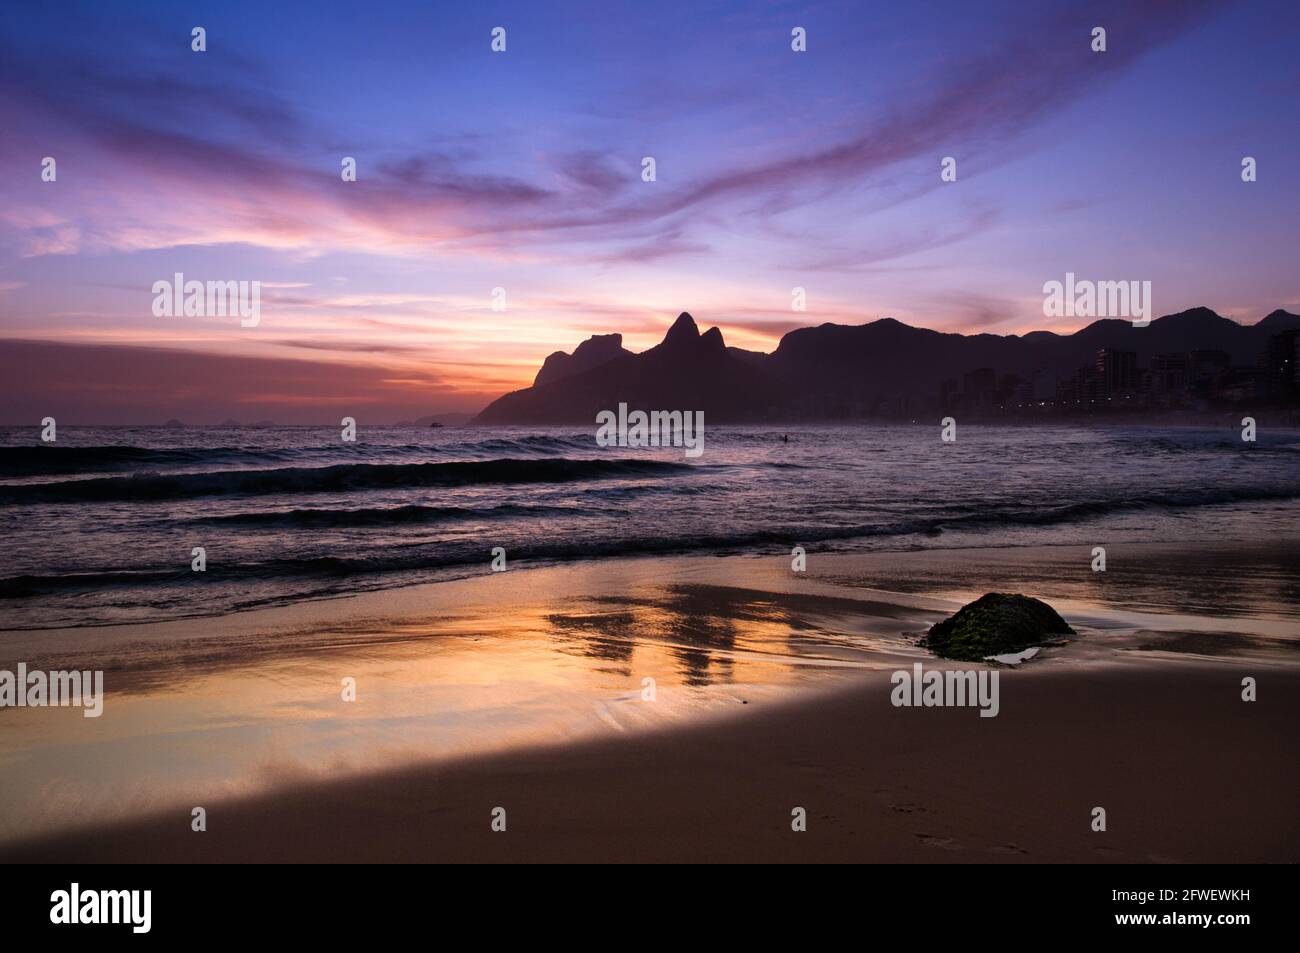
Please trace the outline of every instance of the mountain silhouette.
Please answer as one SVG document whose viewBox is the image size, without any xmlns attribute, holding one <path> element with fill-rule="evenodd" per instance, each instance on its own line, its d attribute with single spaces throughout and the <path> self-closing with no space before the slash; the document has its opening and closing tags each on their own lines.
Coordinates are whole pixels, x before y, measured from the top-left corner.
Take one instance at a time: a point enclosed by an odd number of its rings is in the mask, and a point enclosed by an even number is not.
<svg viewBox="0 0 1300 953">
<path fill-rule="evenodd" d="M 632 354 L 622 347 L 622 335 L 615 333 L 594 336 L 581 343 L 571 356 L 562 350 L 554 352 L 546 358 L 534 381 L 534 386 L 551 383 L 583 372 L 618 357 Z"/>
<path fill-rule="evenodd" d="M 1256 327 L 1265 327 L 1271 329 L 1270 333 L 1276 333 L 1292 329 L 1300 325 L 1300 316 L 1281 309 L 1277 309 L 1259 321 Z"/>
<path fill-rule="evenodd" d="M 941 384 L 981 367 L 1027 379 L 1041 371 L 1062 379 L 1093 363 L 1101 347 L 1136 352 L 1139 366 L 1158 354 L 1183 354 L 1195 350 L 1225 351 L 1234 365 L 1253 365 L 1259 360 L 1271 335 L 1300 327 L 1300 316 L 1278 309 L 1253 326 L 1241 325 L 1202 306 L 1156 319 L 1143 328 L 1121 319 L 1098 320 L 1067 336 L 1041 330 L 1019 335 L 945 333 L 911 326 L 888 317 L 858 326 L 827 324 L 788 331 L 771 355 L 727 347 L 718 327 L 701 334 L 691 314 L 682 312 L 659 344 L 639 354 L 625 350 L 618 334 L 596 336 L 583 342 L 571 356 L 559 351 L 548 357 L 533 386 L 498 397 L 474 419 L 477 424 L 591 423 L 599 411 L 616 409 L 620 402 L 641 410 L 700 410 L 717 423 L 841 416 L 846 406 L 874 414 L 936 400 Z"/>
<path fill-rule="evenodd" d="M 715 327 L 701 335 L 691 315 L 682 312 L 661 343 L 640 354 L 607 347 L 592 354 L 606 357 L 600 364 L 502 396 L 486 408 L 474 421 L 480 424 L 527 424 L 592 421 L 600 410 L 616 408 L 621 401 L 632 409 L 701 409 L 720 419 L 755 419 L 755 401 L 766 412 L 773 381 L 763 369 L 748 365 L 728 352 L 720 331 Z M 557 366 L 568 367 L 562 360 Z"/>
</svg>

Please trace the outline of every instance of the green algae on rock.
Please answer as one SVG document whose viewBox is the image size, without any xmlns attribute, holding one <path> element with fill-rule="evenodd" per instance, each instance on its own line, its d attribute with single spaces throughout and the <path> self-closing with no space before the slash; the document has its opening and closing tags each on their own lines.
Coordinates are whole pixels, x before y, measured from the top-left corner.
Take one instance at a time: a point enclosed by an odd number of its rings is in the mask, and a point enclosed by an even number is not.
<svg viewBox="0 0 1300 953">
<path fill-rule="evenodd" d="M 1040 645 L 1056 636 L 1075 633 L 1068 624 L 1048 605 L 1040 600 L 1020 594 L 988 593 L 932 627 L 921 643 L 940 657 L 969 661 L 980 661 L 990 656 L 1018 652 L 1030 647 Z"/>
</svg>

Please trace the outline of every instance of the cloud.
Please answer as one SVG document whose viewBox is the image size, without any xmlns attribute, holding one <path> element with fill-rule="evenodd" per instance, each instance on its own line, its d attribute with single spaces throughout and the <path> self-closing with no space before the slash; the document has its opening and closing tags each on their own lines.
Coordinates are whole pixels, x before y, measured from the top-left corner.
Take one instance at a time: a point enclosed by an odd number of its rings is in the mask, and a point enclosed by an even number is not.
<svg viewBox="0 0 1300 953">
<path fill-rule="evenodd" d="M 1031 22 L 904 93 L 883 116 L 862 115 L 860 134 L 814 148 L 776 151 L 738 167 L 708 169 L 680 185 L 640 183 L 636 156 L 614 143 L 550 155 L 516 154 L 511 173 L 484 168 L 521 144 L 516 140 L 362 160 L 358 182 L 344 184 L 324 144 L 339 140 L 272 87 L 272 74 L 248 63 L 248 80 L 228 71 L 178 74 L 165 60 L 129 68 L 84 49 L 32 57 L 10 47 L 0 61 L 5 110 L 26 114 L 19 133 L 29 138 L 50 119 L 69 137 L 91 140 L 107 160 L 92 191 L 69 171 L 63 174 L 76 201 L 62 208 L 65 220 L 56 225 L 21 224 L 27 255 L 245 242 L 276 248 L 358 249 L 400 254 L 530 255 L 553 261 L 653 262 L 671 256 L 707 255 L 712 245 L 696 233 L 715 213 L 766 219 L 883 180 L 907 162 L 925 161 L 927 169 L 957 144 L 994 155 L 1033 125 L 1205 17 L 1217 3 L 1161 1 L 1113 6 L 1091 18 L 1107 22 L 1116 41 L 1103 59 L 1089 50 L 1075 10 Z M 963 229 L 921 228 L 901 240 L 881 239 L 868 248 L 834 248 L 834 234 L 808 254 L 809 267 L 849 269 L 960 241 L 993 220 L 992 210 Z M 927 182 L 883 191 L 884 200 L 909 200 L 938 185 L 937 172 Z M 694 95 L 688 85 L 669 88 L 668 97 Z"/>
<path fill-rule="evenodd" d="M 906 233 L 894 233 L 873 240 L 861 242 L 853 249 L 839 248 L 822 251 L 818 257 L 800 262 L 799 268 L 809 270 L 857 271 L 917 253 L 959 243 L 986 231 L 999 222 L 1000 212 L 986 208 L 969 213 L 961 220 L 917 227 Z"/>
<path fill-rule="evenodd" d="M 336 423 L 338 407 L 353 408 L 359 420 L 383 423 L 422 415 L 432 406 L 471 411 L 479 409 L 498 391 L 494 377 L 489 374 L 480 390 L 449 379 L 434 368 L 396 377 L 391 369 L 363 364 L 209 354 L 187 350 L 119 345 L 54 344 L 10 339 L 0 349 L 0 404 L 6 416 L 0 423 L 31 423 L 48 414 L 72 424 L 156 423 L 173 416 L 191 423 L 214 423 L 232 416 L 241 419 L 270 418 L 282 423 Z M 167 394 L 166 410 L 160 410 L 159 394 Z"/>
</svg>

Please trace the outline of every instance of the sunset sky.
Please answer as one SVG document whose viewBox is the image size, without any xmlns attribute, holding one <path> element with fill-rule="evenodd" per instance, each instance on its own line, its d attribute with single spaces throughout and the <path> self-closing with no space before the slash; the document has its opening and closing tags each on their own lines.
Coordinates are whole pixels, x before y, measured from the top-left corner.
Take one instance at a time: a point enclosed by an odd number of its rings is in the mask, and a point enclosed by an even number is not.
<svg viewBox="0 0 1300 953">
<path fill-rule="evenodd" d="M 769 351 L 792 326 L 894 317 L 912 324 L 962 331 L 1072 330 L 1087 320 L 1043 318 L 1042 284 L 1072 271 L 1084 278 L 1151 280 L 1156 315 L 1202 304 L 1249 324 L 1278 306 L 1300 311 L 1296 224 L 1300 219 L 1300 6 L 1293 2 L 991 3 L 437 3 L 5 3 L 0 21 L 0 423 L 35 423 L 48 412 L 74 423 L 333 420 L 342 411 L 379 424 L 435 412 L 477 410 L 500 393 L 528 384 L 544 356 L 593 334 L 620 330 L 633 351 L 655 344 L 682 309 L 737 346 Z M 177 272 L 197 279 L 262 281 L 260 326 L 217 317 L 154 317 L 152 284 Z M 1092 27 L 1108 28 L 1108 52 L 1090 51 Z M 1257 158 L 1259 181 L 1241 182 L 1241 157 Z M 942 157 L 957 158 L 958 182 L 940 182 Z M 357 158 L 358 182 L 340 180 L 341 157 Z M 808 52 L 791 52 L 790 30 L 807 28 Z M 207 29 L 207 53 L 190 51 L 192 27 Z M 490 51 L 492 27 L 507 28 L 507 52 Z M 792 287 L 807 288 L 808 312 L 791 311 Z M 641 157 L 656 158 L 658 181 L 641 181 Z M 57 159 L 57 182 L 41 182 L 42 157 Z M 505 287 L 507 311 L 492 311 L 491 290 Z"/>
</svg>

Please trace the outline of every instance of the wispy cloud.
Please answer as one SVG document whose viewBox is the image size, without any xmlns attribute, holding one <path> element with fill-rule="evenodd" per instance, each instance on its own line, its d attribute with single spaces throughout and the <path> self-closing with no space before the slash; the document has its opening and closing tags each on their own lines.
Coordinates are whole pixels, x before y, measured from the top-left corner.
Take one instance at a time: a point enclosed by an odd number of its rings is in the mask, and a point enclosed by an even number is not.
<svg viewBox="0 0 1300 953">
<path fill-rule="evenodd" d="M 671 256 L 708 254 L 710 242 L 696 235 L 698 218 L 724 206 L 732 215 L 769 217 L 878 180 L 906 163 L 924 161 L 928 170 L 954 142 L 996 153 L 999 146 L 1205 17 L 1218 5 L 1207 1 L 1113 5 L 1103 16 L 1118 39 L 1102 64 L 1079 39 L 1080 21 L 1074 11 L 1028 21 L 996 47 L 959 59 L 922 87 L 907 90 L 884 115 L 862 115 L 860 135 L 812 147 L 784 151 L 705 172 L 686 182 L 639 183 L 639 158 L 616 143 L 516 161 L 517 174 L 487 170 L 480 148 L 361 158 L 358 182 L 341 183 L 336 162 L 321 145 L 332 137 L 288 98 L 228 75 L 201 77 L 149 68 L 128 71 L 118 62 L 80 51 L 76 70 L 58 56 L 31 56 L 9 48 L 0 63 L 6 110 L 29 115 L 20 132 L 30 139 L 35 125 L 49 121 L 103 153 L 107 165 L 97 164 L 95 186 L 112 183 L 112 201 L 94 199 L 70 148 L 63 180 L 77 197 L 76 210 L 64 206 L 60 221 L 19 223 L 28 255 L 68 253 L 80 249 L 130 249 L 242 241 L 278 248 L 298 246 L 489 256 L 522 249 L 552 260 L 656 261 Z M 885 236 L 868 249 L 836 250 L 832 228 L 823 249 L 810 249 L 808 267 L 848 270 L 968 238 L 997 215 L 988 209 L 962 228 L 920 228 L 892 243 Z M 936 174 L 919 186 L 914 175 L 902 194 L 912 199 L 938 185 Z"/>
</svg>

